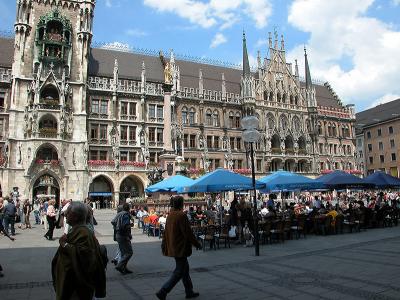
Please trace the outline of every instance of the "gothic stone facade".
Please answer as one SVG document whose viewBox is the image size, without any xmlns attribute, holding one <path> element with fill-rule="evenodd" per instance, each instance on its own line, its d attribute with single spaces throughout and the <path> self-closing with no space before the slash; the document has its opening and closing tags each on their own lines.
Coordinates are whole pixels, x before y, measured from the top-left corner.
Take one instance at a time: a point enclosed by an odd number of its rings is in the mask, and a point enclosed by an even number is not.
<svg viewBox="0 0 400 300">
<path fill-rule="evenodd" d="M 94 196 L 111 196 L 117 201 L 128 196 L 141 196 L 148 181 L 146 170 L 166 156 L 187 162 L 180 164 L 192 174 L 219 167 L 248 170 L 248 148 L 243 141 L 240 121 L 243 115 L 254 114 L 259 118 L 262 137 L 255 147 L 256 171 L 259 176 L 275 170 L 282 169 L 316 175 L 328 169 L 354 169 L 354 107 L 343 105 L 328 84 L 312 83 L 307 58 L 305 80 L 301 79 L 297 66 L 286 62 L 284 42 L 270 37 L 269 46 L 270 57 L 258 60 L 257 71 L 249 71 L 245 37 L 243 41 L 243 70 L 204 63 L 175 59 L 172 52 L 167 56 L 121 52 L 114 49 L 91 48 L 95 1 L 76 1 L 18 0 L 14 39 L 0 37 L 0 118 L 2 151 L 0 176 L 2 191 L 7 192 L 18 186 L 20 193 L 30 198 L 36 195 L 52 194 L 62 198 L 82 199 L 90 193 Z"/>
</svg>

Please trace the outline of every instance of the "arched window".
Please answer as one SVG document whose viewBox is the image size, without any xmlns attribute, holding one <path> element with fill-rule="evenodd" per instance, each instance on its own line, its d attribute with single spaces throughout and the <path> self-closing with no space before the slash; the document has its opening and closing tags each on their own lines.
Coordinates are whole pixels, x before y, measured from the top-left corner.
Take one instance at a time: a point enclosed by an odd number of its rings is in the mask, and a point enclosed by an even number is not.
<svg viewBox="0 0 400 300">
<path fill-rule="evenodd" d="M 292 136 L 288 135 L 285 139 L 285 147 L 286 151 L 293 151 L 294 145 Z"/>
<path fill-rule="evenodd" d="M 299 100 L 297 94 L 294 99 L 295 101 L 294 100 L 295 104 L 295 105 L 299 105 Z"/>
<path fill-rule="evenodd" d="M 188 112 L 186 107 L 183 107 L 181 112 L 182 116 L 182 122 L 183 124 L 187 124 L 188 122 Z"/>
<path fill-rule="evenodd" d="M 212 126 L 213 122 L 212 124 L 212 114 L 211 110 L 207 110 L 206 113 L 206 125 L 208 126 Z"/>
<path fill-rule="evenodd" d="M 220 125 L 219 114 L 217 110 L 216 109 L 213 113 L 213 126 L 215 127 L 219 127 Z"/>
<path fill-rule="evenodd" d="M 272 153 L 280 153 L 281 151 L 280 139 L 278 135 L 275 134 L 271 139 L 271 149 Z"/>
<path fill-rule="evenodd" d="M 277 102 L 281 102 L 281 95 L 278 91 L 277 96 Z"/>
<path fill-rule="evenodd" d="M 229 113 L 229 117 L 227 118 L 229 118 L 228 123 L 229 121 L 229 128 L 235 128 L 235 119 L 234 114 L 231 110 Z"/>
<path fill-rule="evenodd" d="M 45 86 L 42 90 L 40 94 L 40 103 L 42 103 L 48 105 L 59 105 L 59 94 L 58 90 L 55 86 L 50 84 L 50 85 Z"/>
<path fill-rule="evenodd" d="M 318 123 L 317 127 L 318 131 L 318 134 L 321 135 L 323 134 L 322 125 L 321 123 Z"/>
<path fill-rule="evenodd" d="M 290 104 L 294 104 L 294 96 L 292 95 L 290 95 Z"/>
<path fill-rule="evenodd" d="M 192 125 L 196 123 L 196 112 L 194 107 L 191 107 L 189 111 L 189 124 Z"/>
<path fill-rule="evenodd" d="M 275 116 L 274 118 L 273 114 L 269 113 L 267 116 L 267 129 L 273 130 L 274 129 L 276 124 L 274 123 L 276 123 L 275 120 Z"/>
<path fill-rule="evenodd" d="M 269 99 L 267 100 L 271 101 L 274 101 L 274 95 L 272 91 L 269 93 Z"/>
<path fill-rule="evenodd" d="M 306 150 L 306 142 L 303 136 L 299 138 L 298 141 L 299 152 L 303 152 L 303 154 Z"/>
<path fill-rule="evenodd" d="M 57 151 L 55 147 L 49 144 L 44 144 L 46 145 L 41 146 L 37 152 L 36 155 L 36 160 L 41 160 L 45 161 L 58 160 L 58 155 Z"/>
<path fill-rule="evenodd" d="M 51 115 L 46 115 L 42 117 L 39 122 L 39 132 L 41 137 L 47 137 L 52 138 L 57 136 L 57 121 L 55 117 Z"/>
<path fill-rule="evenodd" d="M 283 94 L 282 99 L 282 103 L 286 103 L 286 101 L 287 95 L 285 94 Z"/>
</svg>

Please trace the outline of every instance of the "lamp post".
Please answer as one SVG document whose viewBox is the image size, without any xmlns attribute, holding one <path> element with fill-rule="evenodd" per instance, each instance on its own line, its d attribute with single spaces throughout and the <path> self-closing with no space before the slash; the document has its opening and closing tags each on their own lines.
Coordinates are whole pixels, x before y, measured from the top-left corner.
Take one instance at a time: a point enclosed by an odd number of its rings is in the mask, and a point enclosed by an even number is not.
<svg viewBox="0 0 400 300">
<path fill-rule="evenodd" d="M 243 133 L 243 141 L 250 143 L 250 151 L 251 161 L 252 177 L 253 199 L 253 213 L 254 227 L 255 249 L 255 255 L 259 257 L 259 246 L 258 225 L 257 202 L 256 196 L 255 179 L 255 173 L 254 154 L 253 143 L 259 141 L 261 134 L 257 129 L 259 125 L 259 120 L 254 116 L 249 116 L 241 119 L 241 125 L 244 130 Z"/>
</svg>

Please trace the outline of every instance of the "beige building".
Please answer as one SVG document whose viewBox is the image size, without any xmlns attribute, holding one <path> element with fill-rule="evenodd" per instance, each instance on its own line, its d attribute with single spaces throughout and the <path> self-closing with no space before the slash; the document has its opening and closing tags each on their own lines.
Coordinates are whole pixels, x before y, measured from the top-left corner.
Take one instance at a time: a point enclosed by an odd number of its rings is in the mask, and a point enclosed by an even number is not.
<svg viewBox="0 0 400 300">
<path fill-rule="evenodd" d="M 383 171 L 397 177 L 399 176 L 400 168 L 400 152 L 399 148 L 400 140 L 400 99 L 395 100 L 361 112 L 356 115 L 357 129 L 363 139 L 364 153 L 365 160 L 364 160 L 366 176 L 377 170 Z"/>
<path fill-rule="evenodd" d="M 80 199 L 89 195 L 97 199 L 112 199 L 117 202 L 128 197 L 143 197 L 148 181 L 148 171 L 159 162 L 171 175 L 177 167 L 195 175 L 219 167 L 225 167 L 243 173 L 249 173 L 249 147 L 243 142 L 240 121 L 243 115 L 254 114 L 259 118 L 262 137 L 256 147 L 256 170 L 258 177 L 279 169 L 299 172 L 312 176 L 334 169 L 354 170 L 355 166 L 354 157 L 354 106 L 344 106 L 329 84 L 313 83 L 306 53 L 304 78 L 299 74 L 297 62 L 287 62 L 283 38 L 269 37 L 269 57 L 259 58 L 256 70 L 249 69 L 245 36 L 243 40 L 243 68 L 212 63 L 206 61 L 181 58 L 172 52 L 167 55 L 160 52 L 121 51 L 104 47 L 92 48 L 92 26 L 96 1 L 41 1 L 17 1 L 17 17 L 15 25 L 15 36 L 0 38 L 0 118 L 2 153 L 1 159 L 0 182 L 3 192 L 9 192 L 14 187 L 18 187 L 20 193 L 30 198 L 49 194 L 57 197 Z"/>
</svg>

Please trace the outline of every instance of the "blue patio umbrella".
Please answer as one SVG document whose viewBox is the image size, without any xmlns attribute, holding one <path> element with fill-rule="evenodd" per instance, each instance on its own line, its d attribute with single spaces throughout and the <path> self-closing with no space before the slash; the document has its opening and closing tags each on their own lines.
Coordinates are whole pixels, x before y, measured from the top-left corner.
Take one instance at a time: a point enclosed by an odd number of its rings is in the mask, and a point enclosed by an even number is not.
<svg viewBox="0 0 400 300">
<path fill-rule="evenodd" d="M 220 168 L 203 176 L 195 180 L 192 184 L 182 188 L 176 190 L 181 193 L 208 192 L 236 191 L 244 190 L 248 190 L 252 189 L 252 179 L 248 177 L 235 173 L 225 169 Z M 256 182 L 256 188 L 258 189 L 262 188 L 266 185 L 257 181 Z"/>
<path fill-rule="evenodd" d="M 150 186 L 145 189 L 145 192 L 149 193 L 162 192 L 175 192 L 172 190 L 182 187 L 190 185 L 194 180 L 184 176 L 180 175 L 175 175 L 155 184 Z"/>
<path fill-rule="evenodd" d="M 396 177 L 394 177 L 384 172 L 380 171 L 375 172 L 364 179 L 365 182 L 373 184 L 376 188 L 384 189 L 385 188 L 400 188 L 400 179 Z"/>
<path fill-rule="evenodd" d="M 294 191 L 309 190 L 324 189 L 325 187 L 324 183 L 318 180 L 312 179 L 295 173 L 284 171 L 277 171 L 258 180 L 266 184 L 266 188 L 260 190 L 261 192 Z"/>
<path fill-rule="evenodd" d="M 319 176 L 318 180 L 324 183 L 328 188 L 333 189 L 346 189 L 346 188 L 350 189 L 355 188 L 365 188 L 372 187 L 372 185 L 371 184 L 366 182 L 362 179 L 358 177 L 340 170 L 337 170 L 325 175 Z"/>
</svg>

